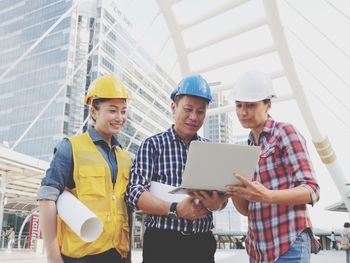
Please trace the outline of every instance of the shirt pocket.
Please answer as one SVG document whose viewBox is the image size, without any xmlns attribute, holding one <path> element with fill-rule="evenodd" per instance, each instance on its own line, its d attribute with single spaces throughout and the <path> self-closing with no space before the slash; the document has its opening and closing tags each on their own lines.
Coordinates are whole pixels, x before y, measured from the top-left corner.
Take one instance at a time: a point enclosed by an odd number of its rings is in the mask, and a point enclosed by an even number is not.
<svg viewBox="0 0 350 263">
<path fill-rule="evenodd" d="M 120 174 L 118 174 L 118 178 L 119 176 L 121 177 L 117 179 L 117 183 L 116 185 L 117 189 L 117 193 L 118 197 L 120 197 L 124 196 L 125 193 L 128 185 L 129 183 L 129 179 L 130 169 L 120 169 Z"/>
<path fill-rule="evenodd" d="M 276 146 L 275 142 L 274 144 L 272 144 L 264 146 L 260 154 L 260 157 L 263 158 L 267 158 L 274 155 Z"/>
<path fill-rule="evenodd" d="M 278 161 L 276 161 L 276 154 L 278 154 L 277 144 L 268 144 L 263 147 L 261 153 L 260 152 L 259 164 L 257 169 L 257 173 L 258 181 L 264 185 L 266 187 L 270 189 L 278 189 L 280 182 L 278 178 L 277 170 L 278 166 Z"/>
<path fill-rule="evenodd" d="M 80 179 L 79 188 L 80 197 L 83 199 L 88 200 L 94 200 L 101 197 L 105 197 L 106 193 L 105 170 L 103 166 L 87 166 L 83 165 L 79 167 L 79 175 Z"/>
</svg>

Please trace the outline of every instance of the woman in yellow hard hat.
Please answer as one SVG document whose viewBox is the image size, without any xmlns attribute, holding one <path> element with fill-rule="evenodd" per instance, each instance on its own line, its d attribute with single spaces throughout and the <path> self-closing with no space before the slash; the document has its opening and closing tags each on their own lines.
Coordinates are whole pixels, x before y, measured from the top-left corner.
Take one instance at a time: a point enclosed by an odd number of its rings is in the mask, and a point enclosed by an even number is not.
<svg viewBox="0 0 350 263">
<path fill-rule="evenodd" d="M 130 99 L 125 87 L 115 76 L 102 76 L 92 83 L 84 99 L 84 103 L 89 106 L 90 113 L 93 123 L 85 133 L 63 139 L 54 152 L 54 156 L 39 189 L 38 196 L 40 211 L 41 226 L 49 263 L 63 262 L 74 263 L 97 262 L 101 263 L 110 262 L 114 263 L 131 261 L 129 242 L 130 227 L 128 221 L 129 217 L 126 205 L 124 201 L 124 195 L 128 183 L 131 164 L 131 159 L 128 153 L 122 149 L 115 135 L 119 133 L 126 121 L 127 105 L 126 99 Z M 56 200 L 65 189 L 72 193 L 100 218 L 103 224 L 103 232 L 95 241 L 87 243 L 82 240 L 56 215 Z"/>
</svg>

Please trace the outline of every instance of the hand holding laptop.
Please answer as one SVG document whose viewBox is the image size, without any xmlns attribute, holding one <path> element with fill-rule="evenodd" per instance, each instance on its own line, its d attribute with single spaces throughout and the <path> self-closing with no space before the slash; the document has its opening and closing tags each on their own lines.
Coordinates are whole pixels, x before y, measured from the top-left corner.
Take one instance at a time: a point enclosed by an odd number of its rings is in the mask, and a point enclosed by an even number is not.
<svg viewBox="0 0 350 263">
<path fill-rule="evenodd" d="M 227 196 L 233 198 L 238 197 L 249 201 L 256 202 L 269 202 L 269 192 L 271 192 L 271 190 L 267 188 L 259 182 L 257 181 L 251 181 L 236 173 L 235 177 L 243 184 L 241 185 L 228 185 L 226 186 L 227 192 Z"/>
<path fill-rule="evenodd" d="M 220 194 L 219 192 L 215 191 L 196 191 L 189 194 L 205 206 L 207 210 L 212 211 L 216 211 L 222 209 L 227 203 L 228 196 Z"/>
<path fill-rule="evenodd" d="M 190 145 L 185 168 L 183 175 L 181 186 L 169 192 L 172 193 L 190 193 L 196 191 L 217 191 L 223 193 L 227 192 L 226 191 L 225 185 L 235 185 L 242 183 L 233 176 L 234 173 L 238 173 L 242 175 L 247 179 L 251 179 L 254 173 L 258 160 L 260 152 L 260 147 L 230 144 L 212 143 L 196 141 L 193 141 Z"/>
</svg>

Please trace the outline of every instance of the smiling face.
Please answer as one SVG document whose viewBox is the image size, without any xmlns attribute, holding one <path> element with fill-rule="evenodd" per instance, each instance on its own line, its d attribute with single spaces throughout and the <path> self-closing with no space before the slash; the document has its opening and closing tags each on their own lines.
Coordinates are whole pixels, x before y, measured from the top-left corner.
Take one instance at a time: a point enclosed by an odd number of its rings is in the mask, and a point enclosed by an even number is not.
<svg viewBox="0 0 350 263">
<path fill-rule="evenodd" d="M 247 102 L 236 101 L 236 113 L 239 120 L 241 124 L 244 128 L 248 128 L 252 130 L 253 132 L 257 134 L 261 132 L 268 117 L 268 110 L 270 109 L 271 105 L 271 100 L 267 100 L 269 101 Z"/>
<path fill-rule="evenodd" d="M 197 132 L 203 124 L 206 114 L 208 103 L 205 99 L 193 96 L 184 95 L 176 102 L 172 102 L 171 107 L 174 118 L 175 124 L 175 130 L 177 133 L 185 143 L 189 143 L 191 139 Z"/>
<path fill-rule="evenodd" d="M 92 117 L 95 121 L 95 128 L 98 133 L 108 142 L 110 142 L 112 136 L 119 133 L 122 126 L 126 123 L 127 115 L 127 105 L 125 99 L 109 99 L 101 102 L 96 106 L 91 107 L 90 112 Z"/>
</svg>

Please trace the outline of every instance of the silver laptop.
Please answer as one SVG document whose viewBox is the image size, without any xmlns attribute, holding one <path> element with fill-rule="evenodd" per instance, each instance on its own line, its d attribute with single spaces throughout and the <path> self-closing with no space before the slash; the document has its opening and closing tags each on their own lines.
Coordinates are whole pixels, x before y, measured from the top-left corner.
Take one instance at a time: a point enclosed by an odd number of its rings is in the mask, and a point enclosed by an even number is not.
<svg viewBox="0 0 350 263">
<path fill-rule="evenodd" d="M 241 184 L 234 176 L 234 173 L 238 173 L 250 180 L 254 174 L 255 169 L 257 165 L 260 152 L 260 147 L 255 146 L 239 145 L 233 144 L 211 143 L 207 142 L 193 141 L 190 145 L 184 172 L 181 186 L 169 192 L 172 193 L 186 193 L 200 190 L 226 192 L 225 186 L 228 184 Z"/>
</svg>

